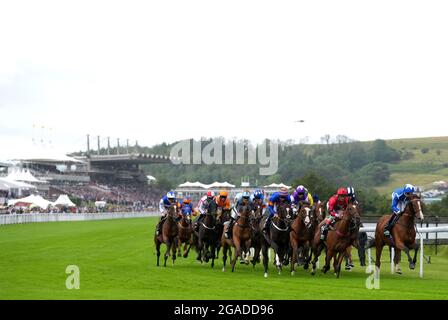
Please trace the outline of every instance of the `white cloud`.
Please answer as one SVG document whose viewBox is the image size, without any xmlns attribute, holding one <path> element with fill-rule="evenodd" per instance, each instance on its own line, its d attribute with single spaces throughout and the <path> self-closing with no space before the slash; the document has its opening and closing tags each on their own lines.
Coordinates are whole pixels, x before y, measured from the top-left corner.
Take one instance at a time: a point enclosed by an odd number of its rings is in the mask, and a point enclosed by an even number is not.
<svg viewBox="0 0 448 320">
<path fill-rule="evenodd" d="M 67 151 L 82 148 L 87 134 L 136 139 L 143 145 L 185 138 L 207 136 L 244 137 L 256 140 L 266 137 L 286 139 L 310 136 L 310 141 L 318 141 L 323 134 L 344 134 L 357 139 L 364 139 L 446 135 L 444 118 L 436 115 L 447 107 L 448 65 L 447 21 L 448 5 L 443 1 L 378 1 L 374 2 L 346 1 L 301 2 L 297 1 L 228 1 L 224 2 L 198 1 L 75 1 L 11 1 L 0 4 L 0 111 L 3 115 L 0 124 L 3 128 L 31 128 L 35 122 L 54 128 L 54 142 Z M 30 141 L 34 135 L 25 129 L 19 137 L 17 132 L 2 134 L 1 140 L 6 143 L 19 138 Z M 293 119 L 307 119 L 305 124 L 294 124 Z"/>
</svg>

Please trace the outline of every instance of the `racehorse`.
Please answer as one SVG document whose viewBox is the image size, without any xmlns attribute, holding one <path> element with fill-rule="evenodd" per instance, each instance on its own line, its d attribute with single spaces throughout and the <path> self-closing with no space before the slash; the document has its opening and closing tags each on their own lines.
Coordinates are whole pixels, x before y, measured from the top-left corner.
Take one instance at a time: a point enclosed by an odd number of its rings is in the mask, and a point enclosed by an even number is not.
<svg viewBox="0 0 448 320">
<path fill-rule="evenodd" d="M 314 235 L 317 225 L 317 219 L 313 211 L 307 203 L 302 203 L 299 208 L 299 212 L 298 212 L 296 217 L 291 224 L 290 241 L 291 246 L 292 250 L 291 267 L 291 275 L 294 275 L 299 254 L 299 248 L 301 251 L 305 256 L 305 261 L 309 261 L 308 254 L 309 244 L 313 239 Z M 307 264 L 305 269 L 309 268 Z"/>
<path fill-rule="evenodd" d="M 307 248 L 303 248 L 303 250 L 299 253 L 302 255 L 302 259 L 305 259 L 303 269 L 308 270 L 313 254 L 312 246 L 315 234 L 319 232 L 319 226 L 322 221 L 324 221 L 326 213 L 325 210 L 326 206 L 326 202 L 318 200 L 314 204 L 311 215 L 314 219 L 311 219 L 311 228 L 313 236 L 312 237 Z M 300 255 L 299 257 L 299 263 L 300 261 Z"/>
<path fill-rule="evenodd" d="M 205 261 L 207 263 L 211 258 L 212 260 L 211 267 L 214 268 L 214 262 L 216 255 L 216 247 L 218 239 L 218 232 L 216 215 L 217 209 L 217 204 L 213 201 L 211 201 L 206 212 L 203 220 L 199 226 L 199 231 L 194 233 L 193 237 L 195 246 L 198 254 L 197 260 L 201 262 Z"/>
<path fill-rule="evenodd" d="M 334 257 L 334 272 L 338 279 L 340 277 L 341 265 L 343 259 L 346 254 L 348 247 L 353 244 L 353 239 L 357 236 L 361 222 L 361 219 L 356 205 L 349 204 L 346 209 L 342 214 L 340 219 L 335 223 L 334 228 L 336 230 L 330 230 L 324 243 L 323 244 L 320 238 L 320 232 L 317 232 L 314 237 L 313 248 L 314 258 L 312 262 L 313 269 L 311 273 L 314 276 L 316 268 L 316 263 L 324 246 L 326 246 L 326 259 L 325 266 L 321 269 L 324 274 L 330 269 L 330 262 Z M 325 222 L 323 222 L 319 226 L 319 227 Z"/>
<path fill-rule="evenodd" d="M 252 233 L 251 246 L 253 248 L 254 252 L 251 263 L 252 263 L 254 268 L 256 264 L 260 262 L 260 255 L 262 244 L 262 240 L 263 236 L 262 231 L 260 227 L 260 222 L 263 217 L 263 208 L 261 205 L 257 205 L 252 217 L 251 222 Z"/>
<path fill-rule="evenodd" d="M 408 257 L 410 269 L 414 269 L 416 264 L 419 247 L 418 243 L 415 241 L 416 235 L 415 218 L 422 221 L 424 217 L 421 204 L 421 198 L 414 194 L 406 206 L 398 221 L 391 230 L 392 242 L 389 237 L 384 236 L 384 229 L 391 215 L 382 216 L 377 223 L 375 234 L 376 258 L 376 264 L 378 275 L 380 270 L 382 249 L 386 245 L 396 248 L 395 259 L 394 258 L 396 272 L 401 274 L 400 260 L 401 256 L 401 252 L 403 249 Z M 410 253 L 410 248 L 415 250 L 414 258 L 411 258 Z"/>
<path fill-rule="evenodd" d="M 191 220 L 191 216 L 187 214 L 182 214 L 182 217 L 178 224 L 179 231 L 178 238 L 178 257 L 181 257 L 182 244 L 184 244 L 183 255 L 184 258 L 187 258 L 192 245 L 192 232 L 193 230 Z"/>
<path fill-rule="evenodd" d="M 217 210 L 217 232 L 218 234 L 216 248 L 216 259 L 220 258 L 219 257 L 219 253 L 221 248 L 221 240 L 224 230 L 224 223 L 230 220 L 230 210 L 221 208 L 222 207 L 218 207 Z"/>
<path fill-rule="evenodd" d="M 233 227 L 232 232 L 232 238 L 230 239 L 225 238 L 225 233 L 222 234 L 221 244 L 223 248 L 223 271 L 225 271 L 226 262 L 227 258 L 227 252 L 230 247 L 235 247 L 234 257 L 231 263 L 232 267 L 232 272 L 234 272 L 236 262 L 238 258 L 243 256 L 243 253 L 249 257 L 251 244 L 252 234 L 251 219 L 252 209 L 250 205 L 249 205 L 239 207 L 239 216 Z M 230 224 L 226 224 L 226 228 L 228 228 Z"/>
<path fill-rule="evenodd" d="M 269 230 L 269 236 L 263 233 L 262 248 L 264 271 L 264 277 L 268 277 L 268 251 L 270 246 L 274 250 L 275 256 L 275 264 L 278 270 L 279 274 L 281 274 L 282 264 L 285 263 L 288 256 L 289 247 L 290 217 L 291 209 L 289 204 L 277 204 L 277 213 L 272 219 Z M 261 229 L 267 218 L 265 216 L 260 223 Z"/>
<path fill-rule="evenodd" d="M 178 240 L 178 225 L 176 221 L 178 217 L 178 208 L 176 204 L 172 204 L 168 210 L 167 217 L 162 226 L 161 231 L 162 231 L 159 235 L 155 235 L 154 239 L 157 253 L 157 266 L 159 266 L 160 248 L 161 244 L 164 243 L 166 244 L 166 251 L 164 257 L 164 267 L 166 267 L 166 263 L 171 249 L 172 251 L 172 262 L 174 267 L 174 262 L 176 258 L 176 251 Z"/>
</svg>

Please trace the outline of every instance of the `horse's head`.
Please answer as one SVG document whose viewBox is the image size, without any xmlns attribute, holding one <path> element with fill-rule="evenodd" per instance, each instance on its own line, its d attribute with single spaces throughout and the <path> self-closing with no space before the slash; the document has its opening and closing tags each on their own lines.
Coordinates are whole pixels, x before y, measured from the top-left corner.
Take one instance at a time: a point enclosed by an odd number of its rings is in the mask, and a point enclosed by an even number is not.
<svg viewBox="0 0 448 320">
<path fill-rule="evenodd" d="M 419 220 L 423 220 L 424 218 L 424 216 L 421 203 L 421 198 L 417 195 L 413 195 L 409 201 L 409 203 L 411 210 L 410 209 L 411 214 L 417 218 Z"/>
<path fill-rule="evenodd" d="M 314 208 L 315 218 L 319 221 L 323 221 L 325 217 L 325 211 L 326 203 L 321 201 L 317 201 L 319 202 L 316 202 Z"/>
<path fill-rule="evenodd" d="M 255 209 L 253 213 L 253 217 L 254 219 L 259 221 L 262 217 L 263 213 L 263 209 L 262 205 L 257 205 L 256 204 Z"/>
<path fill-rule="evenodd" d="M 353 204 L 350 203 L 347 207 L 345 214 L 347 218 L 350 222 L 350 229 L 354 229 L 359 228 L 359 227 L 361 224 L 361 217 L 359 213 L 359 209 L 357 205 Z"/>
<path fill-rule="evenodd" d="M 191 220 L 191 214 L 182 214 L 181 222 L 182 221 L 189 223 Z"/>
<path fill-rule="evenodd" d="M 312 223 L 313 219 L 313 213 L 308 203 L 302 203 L 302 204 L 298 213 L 298 218 L 302 220 L 305 225 L 308 226 Z"/>
<path fill-rule="evenodd" d="M 283 220 L 292 218 L 291 217 L 291 208 L 290 204 L 285 203 L 281 203 L 277 205 L 277 212 L 278 220 Z"/>
<path fill-rule="evenodd" d="M 168 216 L 173 217 L 177 217 L 178 213 L 178 208 L 177 204 L 173 203 L 174 204 L 171 204 L 168 210 Z"/>
<path fill-rule="evenodd" d="M 216 211 L 216 218 L 219 220 L 223 219 L 222 218 L 223 213 L 223 209 L 222 207 L 218 207 Z"/>
</svg>

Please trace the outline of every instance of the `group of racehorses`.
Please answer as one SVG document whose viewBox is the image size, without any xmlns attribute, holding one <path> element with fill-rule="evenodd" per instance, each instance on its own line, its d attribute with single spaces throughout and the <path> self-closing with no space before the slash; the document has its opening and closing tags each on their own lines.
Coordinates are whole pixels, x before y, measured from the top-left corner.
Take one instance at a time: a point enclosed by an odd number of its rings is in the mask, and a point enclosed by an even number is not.
<svg viewBox="0 0 448 320">
<path fill-rule="evenodd" d="M 239 217 L 232 230 L 231 238 L 227 239 L 225 235 L 231 210 L 225 210 L 212 202 L 199 225 L 195 228 L 190 216 L 181 214 L 175 203 L 170 207 L 160 233 L 154 237 L 157 254 L 157 266 L 159 266 L 161 244 L 166 243 L 166 251 L 164 257 L 164 267 L 171 253 L 173 266 L 177 256 L 181 257 L 183 248 L 183 257 L 186 258 L 192 246 L 197 250 L 197 261 L 209 263 L 210 259 L 212 268 L 222 248 L 223 271 L 225 271 L 227 259 L 229 255 L 233 273 L 238 257 L 243 264 L 253 263 L 253 267 L 262 260 L 264 268 L 264 276 L 268 277 L 269 251 L 270 247 L 274 253 L 274 264 L 280 274 L 283 266 L 290 264 L 291 274 L 294 275 L 299 259 L 306 270 L 312 265 L 311 274 L 315 275 L 317 262 L 321 253 L 325 248 L 326 256 L 322 272 L 326 273 L 329 269 L 332 259 L 335 276 L 340 277 L 342 260 L 349 253 L 352 246 L 358 247 L 358 235 L 361 224 L 360 207 L 355 204 L 349 204 L 329 232 L 325 240 L 321 240 L 320 229 L 326 214 L 326 204 L 319 201 L 311 207 L 305 202 L 296 207 L 286 203 L 278 205 L 276 214 L 272 219 L 268 232 L 262 232 L 267 216 L 261 206 L 255 207 L 248 205 L 238 207 Z M 415 219 L 423 219 L 423 214 L 420 199 L 416 194 L 407 204 L 399 221 L 392 230 L 392 237 L 385 237 L 383 233 L 389 216 L 382 216 L 377 224 L 374 240 L 370 246 L 376 246 L 376 265 L 379 272 L 382 250 L 384 246 L 394 247 L 396 251 L 395 260 L 396 272 L 401 273 L 400 262 L 401 250 L 407 254 L 410 268 L 415 269 L 418 246 L 415 240 Z M 415 249 L 415 256 L 411 258 L 410 249 Z"/>
</svg>

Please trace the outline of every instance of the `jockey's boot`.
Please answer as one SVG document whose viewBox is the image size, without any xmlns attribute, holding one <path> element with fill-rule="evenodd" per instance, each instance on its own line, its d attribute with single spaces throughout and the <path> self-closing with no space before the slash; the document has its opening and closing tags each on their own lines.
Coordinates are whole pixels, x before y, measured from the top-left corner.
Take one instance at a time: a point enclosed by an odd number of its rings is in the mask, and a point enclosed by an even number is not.
<svg viewBox="0 0 448 320">
<path fill-rule="evenodd" d="M 196 221 L 195 224 L 195 231 L 198 232 L 199 232 L 199 226 L 203 219 L 204 215 L 200 215 Z"/>
<path fill-rule="evenodd" d="M 231 217 L 229 223 L 227 230 L 224 235 L 226 239 L 230 239 L 232 236 L 233 225 L 235 221 L 233 217 Z"/>
<path fill-rule="evenodd" d="M 272 218 L 270 215 L 266 220 L 263 228 L 262 232 L 267 235 L 269 232 L 269 230 Z"/>
<path fill-rule="evenodd" d="M 384 236 L 389 237 L 391 237 L 391 232 L 390 232 L 392 228 L 398 220 L 399 219 L 399 215 L 397 214 L 393 214 L 390 218 L 386 226 L 385 227 L 384 232 Z"/>
<path fill-rule="evenodd" d="M 160 219 L 159 223 L 157 225 L 156 230 L 156 234 L 157 236 L 160 235 L 161 229 L 165 220 L 166 220 L 166 216 L 162 216 Z"/>
<path fill-rule="evenodd" d="M 328 224 L 323 224 L 321 228 L 321 233 L 320 238 L 323 242 L 326 238 L 326 236 L 330 227 L 330 225 Z"/>
</svg>

